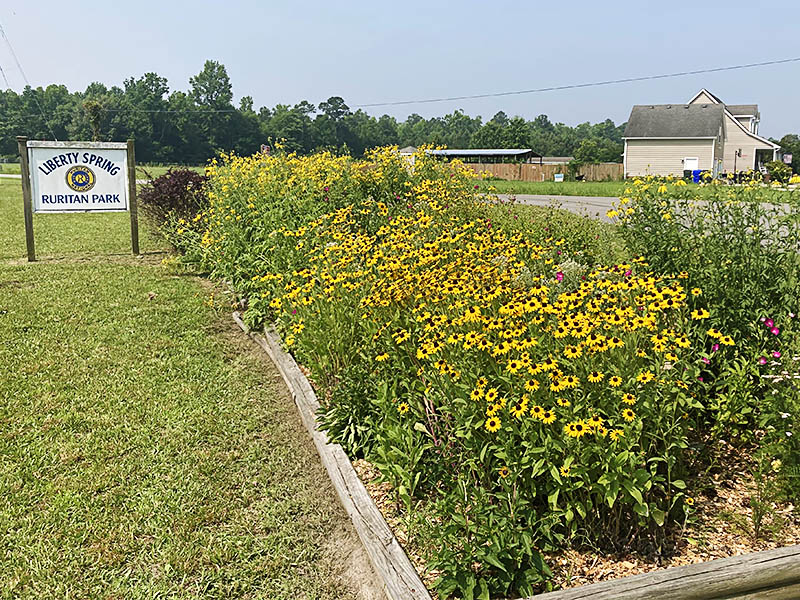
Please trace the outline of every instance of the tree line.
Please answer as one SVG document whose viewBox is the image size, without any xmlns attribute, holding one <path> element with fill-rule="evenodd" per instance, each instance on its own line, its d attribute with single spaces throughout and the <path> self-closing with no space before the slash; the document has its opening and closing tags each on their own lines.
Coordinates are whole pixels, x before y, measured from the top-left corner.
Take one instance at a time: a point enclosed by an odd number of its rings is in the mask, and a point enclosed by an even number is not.
<svg viewBox="0 0 800 600">
<path fill-rule="evenodd" d="M 508 117 L 502 110 L 486 121 L 458 110 L 444 116 L 426 119 L 415 113 L 402 122 L 387 114 L 375 118 L 362 110 L 352 110 L 341 97 L 333 96 L 315 106 L 309 102 L 255 109 L 251 96 L 245 96 L 234 107 L 231 81 L 223 64 L 209 60 L 198 74 L 189 79 L 189 91 L 170 91 L 167 79 L 151 72 L 124 80 L 122 87 L 93 83 L 82 92 L 71 92 L 63 85 L 52 84 L 44 88 L 26 87 L 20 95 L 12 90 L 0 91 L 0 157 L 16 157 L 16 135 L 39 139 L 119 141 L 135 138 L 137 161 L 145 163 L 171 163 L 200 164 L 224 150 L 249 155 L 271 141 L 283 140 L 287 149 L 305 154 L 321 148 L 360 156 L 366 149 L 382 145 L 414 146 L 429 143 L 456 148 L 528 148 L 547 156 L 573 156 L 582 162 L 622 162 L 624 123 L 616 126 L 610 118 L 597 124 L 583 123 L 573 127 L 552 121 L 544 114 L 530 121 L 518 116 Z"/>
</svg>

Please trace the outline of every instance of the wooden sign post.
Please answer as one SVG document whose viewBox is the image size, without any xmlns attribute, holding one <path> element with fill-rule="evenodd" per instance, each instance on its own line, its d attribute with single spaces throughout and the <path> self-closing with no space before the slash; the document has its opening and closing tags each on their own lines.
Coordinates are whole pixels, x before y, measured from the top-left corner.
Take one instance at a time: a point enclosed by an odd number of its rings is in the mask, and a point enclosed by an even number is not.
<svg viewBox="0 0 800 600">
<path fill-rule="evenodd" d="M 17 137 L 21 167 L 27 253 L 29 263 L 36 260 L 33 227 L 33 213 L 110 212 L 130 212 L 131 246 L 134 255 L 139 255 L 138 222 L 135 170 L 134 142 L 80 142 L 28 141 L 26 137 Z"/>
</svg>

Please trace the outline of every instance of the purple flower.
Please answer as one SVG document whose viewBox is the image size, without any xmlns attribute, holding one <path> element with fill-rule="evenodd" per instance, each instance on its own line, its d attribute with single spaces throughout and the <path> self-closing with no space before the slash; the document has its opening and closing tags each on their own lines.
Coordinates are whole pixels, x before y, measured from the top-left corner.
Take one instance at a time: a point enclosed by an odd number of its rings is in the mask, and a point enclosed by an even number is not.
<svg viewBox="0 0 800 600">
<path fill-rule="evenodd" d="M 328 186 L 324 186 L 324 191 L 327 192 L 329 191 L 329 187 Z"/>
<path fill-rule="evenodd" d="M 715 343 L 712 347 L 712 352 L 715 352 L 719 350 L 720 346 L 719 344 Z"/>
<path fill-rule="evenodd" d="M 632 270 L 626 270 L 624 274 L 625 277 L 630 277 L 632 274 Z"/>
<path fill-rule="evenodd" d="M 776 358 L 780 358 L 781 356 L 781 352 L 779 351 L 773 351 L 772 354 L 773 357 Z"/>
<path fill-rule="evenodd" d="M 476 185 L 475 184 L 474 189 L 479 189 L 479 187 L 480 186 Z"/>
<path fill-rule="evenodd" d="M 293 309 L 292 312 L 292 314 L 296 314 L 297 310 L 295 309 Z"/>
<path fill-rule="evenodd" d="M 710 364 L 711 360 L 705 357 L 702 357 L 701 360 L 706 364 Z"/>
<path fill-rule="evenodd" d="M 559 250 L 558 249 L 557 254 L 560 255 L 562 254 L 561 250 Z"/>
<path fill-rule="evenodd" d="M 771 331 L 771 333 L 777 336 L 778 334 L 779 336 L 780 331 L 778 327 L 772 327 L 770 331 Z"/>
<path fill-rule="evenodd" d="M 765 326 L 768 328 L 772 328 L 774 325 L 774 321 L 771 319 L 766 319 L 764 322 Z"/>
<path fill-rule="evenodd" d="M 767 358 L 763 356 L 761 356 L 758 360 L 759 364 L 761 365 L 765 365 L 767 362 Z"/>
<path fill-rule="evenodd" d="M 556 280 L 560 282 L 563 281 L 564 277 L 564 273 L 559 271 L 556 275 Z"/>
<path fill-rule="evenodd" d="M 704 380 L 702 376 L 701 376 L 697 378 L 699 382 L 703 382 Z"/>
</svg>

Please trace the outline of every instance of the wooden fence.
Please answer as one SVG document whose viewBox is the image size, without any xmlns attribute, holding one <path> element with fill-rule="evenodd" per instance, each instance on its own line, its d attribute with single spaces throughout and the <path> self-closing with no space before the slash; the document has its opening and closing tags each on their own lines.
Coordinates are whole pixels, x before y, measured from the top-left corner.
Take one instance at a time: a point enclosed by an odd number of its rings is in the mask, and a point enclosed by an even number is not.
<svg viewBox="0 0 800 600">
<path fill-rule="evenodd" d="M 555 174 L 560 173 L 567 174 L 567 165 L 543 165 L 527 163 L 520 163 L 516 164 L 510 163 L 468 163 L 464 165 L 479 174 L 486 172 L 495 177 L 507 180 L 526 181 L 553 181 Z M 602 163 L 598 164 L 587 164 L 580 167 L 578 173 L 587 181 L 621 180 L 623 176 L 623 165 L 619 163 Z"/>
</svg>

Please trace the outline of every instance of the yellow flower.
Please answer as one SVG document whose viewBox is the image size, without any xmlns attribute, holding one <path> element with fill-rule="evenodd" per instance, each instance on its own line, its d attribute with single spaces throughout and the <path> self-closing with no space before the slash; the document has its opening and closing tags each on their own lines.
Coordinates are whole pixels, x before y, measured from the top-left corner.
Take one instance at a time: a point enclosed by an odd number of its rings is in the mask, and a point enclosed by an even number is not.
<svg viewBox="0 0 800 600">
<path fill-rule="evenodd" d="M 508 467 L 504 466 L 499 469 L 499 474 L 502 478 L 506 478 L 509 475 L 510 471 Z"/>
<path fill-rule="evenodd" d="M 486 421 L 484 426 L 488 432 L 493 433 L 499 430 L 501 426 L 501 422 L 499 418 L 495 416 L 490 416 Z"/>
<path fill-rule="evenodd" d="M 533 405 L 530 409 L 530 412 L 533 417 L 537 419 L 542 419 L 544 415 L 544 410 L 541 406 L 537 405 Z"/>
<path fill-rule="evenodd" d="M 410 409 L 409 405 L 405 402 L 401 402 L 398 406 L 397 409 L 400 414 L 404 414 L 408 413 Z"/>
<path fill-rule="evenodd" d="M 570 401 L 564 398 L 560 397 L 557 400 L 558 405 L 564 407 L 569 407 L 570 405 Z"/>
<path fill-rule="evenodd" d="M 560 467 L 559 471 L 561 476 L 564 477 L 569 477 L 570 475 L 571 467 L 569 466 L 563 465 L 565 466 Z"/>
<path fill-rule="evenodd" d="M 586 423 L 582 420 L 579 420 L 568 423 L 564 428 L 564 432 L 569 436 L 577 439 L 589 432 L 589 428 Z"/>
<path fill-rule="evenodd" d="M 555 413 L 550 410 L 545 410 L 540 418 L 541 421 L 546 424 L 552 424 L 556 419 Z"/>
<path fill-rule="evenodd" d="M 589 374 L 587 378 L 589 382 L 595 383 L 600 382 L 603 378 L 604 377 L 603 373 L 596 371 L 594 371 Z"/>
<path fill-rule="evenodd" d="M 655 378 L 654 374 L 649 370 L 645 370 L 638 374 L 636 378 L 638 382 L 647 384 Z"/>
<path fill-rule="evenodd" d="M 619 387 L 622 383 L 622 378 L 616 375 L 614 375 L 609 378 L 608 383 L 610 387 L 615 387 L 613 388 Z"/>
<path fill-rule="evenodd" d="M 383 362 L 389 359 L 389 354 L 385 352 L 381 354 L 380 354 L 375 357 L 376 362 Z"/>
<path fill-rule="evenodd" d="M 624 393 L 626 394 L 623 394 L 621 399 L 623 403 L 630 405 L 634 405 L 635 404 L 637 400 L 635 396 L 633 394 L 629 393 Z"/>
<path fill-rule="evenodd" d="M 535 379 L 530 379 L 528 380 L 527 380 L 524 387 L 525 387 L 526 391 L 533 392 L 537 391 L 539 389 L 540 385 L 539 381 Z"/>
<path fill-rule="evenodd" d="M 625 420 L 629 422 L 634 420 L 636 416 L 633 410 L 627 408 L 622 411 L 622 416 Z"/>
<path fill-rule="evenodd" d="M 610 437 L 612 441 L 616 441 L 621 438 L 624 437 L 624 430 L 620 429 L 616 429 L 612 431 L 611 430 Z"/>
</svg>

